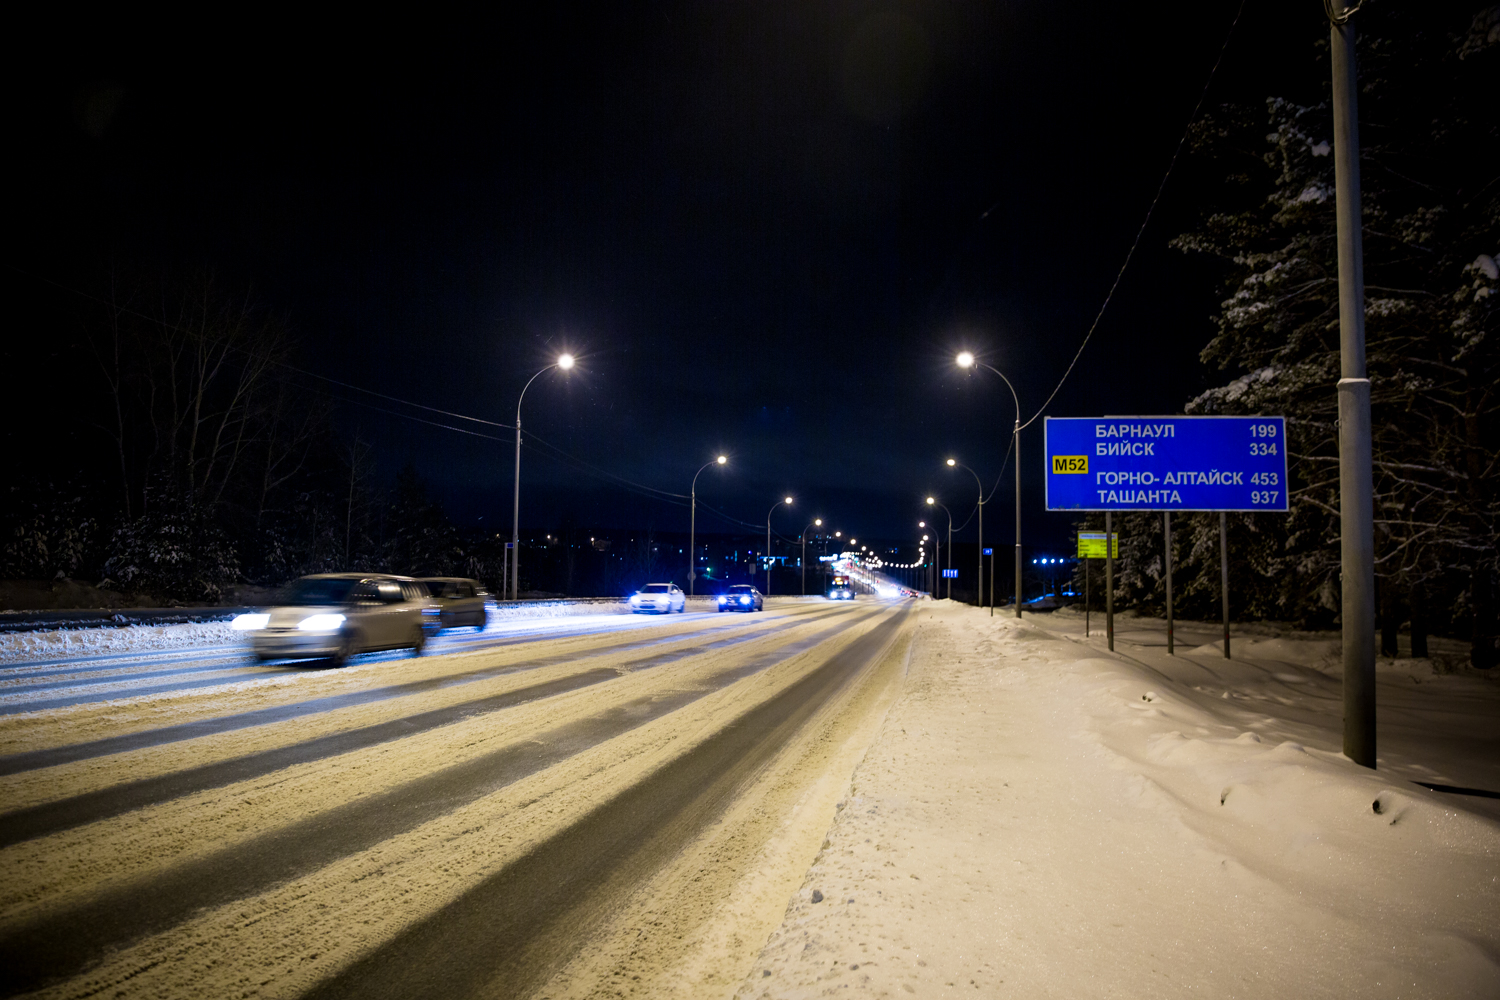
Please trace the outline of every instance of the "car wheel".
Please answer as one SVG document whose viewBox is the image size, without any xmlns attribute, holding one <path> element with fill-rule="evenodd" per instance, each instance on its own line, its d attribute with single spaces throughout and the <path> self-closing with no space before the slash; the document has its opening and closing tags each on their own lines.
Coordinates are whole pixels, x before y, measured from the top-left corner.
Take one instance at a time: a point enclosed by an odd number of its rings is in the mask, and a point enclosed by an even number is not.
<svg viewBox="0 0 1500 1000">
<path fill-rule="evenodd" d="M 333 653 L 329 656 L 328 661 L 331 666 L 338 668 L 345 666 L 353 655 L 359 650 L 355 635 L 351 632 L 346 631 L 341 634 L 337 645 Z"/>
<path fill-rule="evenodd" d="M 427 639 L 426 631 L 419 625 L 415 628 L 411 648 L 413 656 L 421 656 L 424 650 Z"/>
</svg>

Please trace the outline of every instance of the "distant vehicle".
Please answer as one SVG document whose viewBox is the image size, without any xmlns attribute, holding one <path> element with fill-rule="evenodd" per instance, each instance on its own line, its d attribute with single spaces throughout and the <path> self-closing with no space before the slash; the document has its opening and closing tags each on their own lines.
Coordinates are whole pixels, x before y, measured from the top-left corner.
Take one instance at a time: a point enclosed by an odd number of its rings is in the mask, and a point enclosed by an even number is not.
<svg viewBox="0 0 1500 1000">
<path fill-rule="evenodd" d="M 246 632 L 256 658 L 263 660 L 283 658 L 320 658 L 342 667 L 353 655 L 376 650 L 408 648 L 419 656 L 435 626 L 431 621 L 436 609 L 425 584 L 413 578 L 381 574 L 322 574 L 303 577 L 289 584 L 273 607 L 257 613 L 240 615 L 231 623 L 234 630 Z"/>
<path fill-rule="evenodd" d="M 487 606 L 490 595 L 480 582 L 466 578 L 433 577 L 421 578 L 438 610 L 440 628 L 473 626 L 482 631 L 487 623 Z"/>
<path fill-rule="evenodd" d="M 847 575 L 835 575 L 832 579 L 828 593 L 829 600 L 855 600 L 855 594 L 852 582 Z"/>
<path fill-rule="evenodd" d="M 750 585 L 733 585 L 727 593 L 717 598 L 719 612 L 732 611 L 754 612 L 763 610 L 764 602 L 762 594 L 754 587 Z"/>
<path fill-rule="evenodd" d="M 629 598 L 629 603 L 632 613 L 662 613 L 685 612 L 685 593 L 673 583 L 651 583 L 646 585 Z"/>
</svg>

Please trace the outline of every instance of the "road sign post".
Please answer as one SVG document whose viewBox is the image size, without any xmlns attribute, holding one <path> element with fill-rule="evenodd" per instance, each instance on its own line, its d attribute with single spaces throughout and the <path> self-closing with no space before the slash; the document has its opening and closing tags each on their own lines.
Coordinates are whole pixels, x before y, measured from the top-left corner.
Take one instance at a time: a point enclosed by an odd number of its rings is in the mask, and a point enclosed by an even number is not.
<svg viewBox="0 0 1500 1000">
<path fill-rule="evenodd" d="M 1230 641 L 1229 606 L 1229 574 L 1227 552 L 1227 513 L 1220 512 L 1221 586 L 1221 597 L 1223 621 L 1223 654 L 1226 659 L 1231 659 Z"/>
<path fill-rule="evenodd" d="M 1227 511 L 1287 512 L 1288 506 L 1285 418 L 1274 416 L 1046 418 L 1046 505 L 1049 510 L 1105 511 L 1108 532 L 1113 511 L 1190 511 L 1219 512 L 1221 531 L 1221 582 L 1226 658 L 1230 655 L 1228 611 Z M 1113 649 L 1112 597 L 1113 552 L 1106 555 L 1106 607 L 1108 644 Z M 1170 523 L 1167 519 L 1167 547 L 1169 653 L 1174 644 L 1170 586 Z"/>
<path fill-rule="evenodd" d="M 1083 561 L 1085 581 L 1085 631 L 1086 639 L 1090 634 L 1090 623 L 1091 601 L 1090 589 L 1091 573 L 1090 568 L 1092 558 L 1106 558 L 1112 550 L 1117 557 L 1118 553 L 1118 536 L 1113 533 L 1097 532 L 1079 532 L 1077 538 L 1077 557 Z M 1111 541 L 1106 548 L 1106 537 Z"/>
<path fill-rule="evenodd" d="M 1174 638 L 1174 620 L 1172 566 L 1171 511 L 1163 511 L 1164 525 L 1166 613 L 1168 655 L 1175 655 Z"/>
<path fill-rule="evenodd" d="M 1113 562 L 1115 555 L 1115 548 L 1112 544 L 1106 548 L 1105 564 L 1106 568 L 1106 633 L 1108 649 L 1113 652 L 1114 646 L 1113 617 Z M 1112 528 L 1112 511 L 1106 511 L 1105 518 L 1106 537 L 1113 540 L 1114 534 Z"/>
</svg>

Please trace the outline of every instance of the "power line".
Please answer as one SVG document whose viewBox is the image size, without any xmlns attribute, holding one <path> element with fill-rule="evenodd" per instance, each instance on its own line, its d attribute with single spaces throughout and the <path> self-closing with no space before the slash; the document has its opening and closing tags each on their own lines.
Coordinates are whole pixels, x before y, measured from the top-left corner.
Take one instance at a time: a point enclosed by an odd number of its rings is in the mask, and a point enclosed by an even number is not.
<svg viewBox="0 0 1500 1000">
<path fill-rule="evenodd" d="M 1048 398 L 1033 416 L 1020 426 L 1022 430 L 1041 416 L 1068 378 L 1098 326 L 1129 265 L 1159 201 L 1191 129 L 1193 123 L 1196 119 L 1245 6 L 1245 0 L 1242 0 L 1226 35 L 1218 55 L 1176 147 L 1144 218 L 1117 274 L 1093 322 L 1064 374 Z"/>
</svg>

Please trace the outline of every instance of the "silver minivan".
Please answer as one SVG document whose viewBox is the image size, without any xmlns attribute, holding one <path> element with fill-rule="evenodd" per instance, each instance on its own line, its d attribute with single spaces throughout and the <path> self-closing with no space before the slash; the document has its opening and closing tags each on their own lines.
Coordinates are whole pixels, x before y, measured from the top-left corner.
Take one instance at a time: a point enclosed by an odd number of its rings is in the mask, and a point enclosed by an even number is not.
<svg viewBox="0 0 1500 1000">
<path fill-rule="evenodd" d="M 257 659 L 320 658 L 341 667 L 351 656 L 370 651 L 407 648 L 420 655 L 430 634 L 435 631 L 437 615 L 426 586 L 413 578 L 382 574 L 341 573 L 306 576 L 292 582 L 281 594 L 276 605 L 257 613 L 240 615 L 231 624 L 235 630 L 245 632 Z"/>
</svg>

